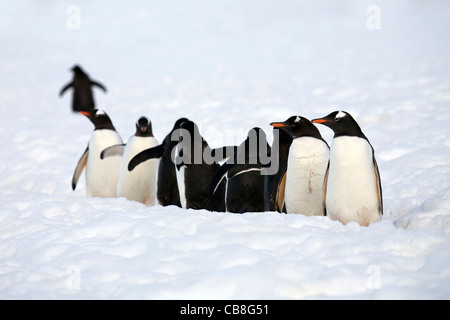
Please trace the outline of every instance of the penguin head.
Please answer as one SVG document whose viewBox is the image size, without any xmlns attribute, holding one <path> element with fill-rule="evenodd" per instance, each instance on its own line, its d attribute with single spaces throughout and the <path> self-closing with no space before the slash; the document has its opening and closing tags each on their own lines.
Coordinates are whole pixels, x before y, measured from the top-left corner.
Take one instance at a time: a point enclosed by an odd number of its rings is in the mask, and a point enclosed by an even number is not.
<svg viewBox="0 0 450 320">
<path fill-rule="evenodd" d="M 185 120 L 187 121 L 182 122 L 179 129 L 177 129 L 171 134 L 173 135 L 172 139 L 178 138 L 178 150 L 180 159 L 177 160 L 177 169 L 182 164 L 186 165 L 190 164 L 194 164 L 201 163 L 203 154 L 203 149 L 205 146 L 205 142 L 200 134 L 198 127 L 195 123 L 189 120 Z"/>
<path fill-rule="evenodd" d="M 136 124 L 136 131 L 135 135 L 137 136 L 144 137 L 153 137 L 152 127 L 151 122 L 147 117 L 143 116 L 137 120 Z"/>
<path fill-rule="evenodd" d="M 80 66 L 79 65 L 75 65 L 75 66 L 71 68 L 71 72 L 72 71 L 76 74 L 84 74 L 84 72 Z"/>
<path fill-rule="evenodd" d="M 340 136 L 354 136 L 365 137 L 356 121 L 354 119 L 348 112 L 344 111 L 335 111 L 324 117 L 311 120 L 312 123 L 316 123 L 324 125 L 328 127 L 334 131 L 335 137 Z"/>
<path fill-rule="evenodd" d="M 85 116 L 88 117 L 95 127 L 95 130 L 107 129 L 116 131 L 109 116 L 102 110 L 96 109 L 94 109 L 90 111 L 81 111 L 80 113 Z"/>
<path fill-rule="evenodd" d="M 308 136 L 317 138 L 322 139 L 319 130 L 307 119 L 303 117 L 299 116 L 293 116 L 282 122 L 272 122 L 270 125 L 276 128 L 282 129 L 288 133 L 294 138 L 302 137 L 304 136 Z"/>
<path fill-rule="evenodd" d="M 182 142 L 186 143 L 190 142 L 192 144 L 202 138 L 199 131 L 198 126 L 192 121 L 188 120 L 181 122 L 180 127 L 181 131 L 180 132 L 179 141 Z"/>
<path fill-rule="evenodd" d="M 243 149 L 246 154 L 246 157 L 251 158 L 259 158 L 268 154 L 270 147 L 267 141 L 267 137 L 265 131 L 259 127 L 255 127 L 250 129 L 247 135 L 247 139 L 243 142 Z M 238 152 L 242 152 L 239 147 Z"/>
<path fill-rule="evenodd" d="M 186 121 L 190 121 L 186 118 L 179 118 L 175 123 L 172 130 L 173 131 L 180 128 L 182 123 Z"/>
</svg>

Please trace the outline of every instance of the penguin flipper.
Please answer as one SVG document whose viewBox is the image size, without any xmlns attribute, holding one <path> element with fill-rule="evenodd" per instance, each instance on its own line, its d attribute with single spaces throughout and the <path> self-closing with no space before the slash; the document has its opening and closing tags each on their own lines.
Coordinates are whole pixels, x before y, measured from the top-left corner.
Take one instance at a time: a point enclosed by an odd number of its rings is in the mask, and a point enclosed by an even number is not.
<svg viewBox="0 0 450 320">
<path fill-rule="evenodd" d="M 373 157 L 373 162 L 376 186 L 377 193 L 378 197 L 379 209 L 380 214 L 383 215 L 383 207 L 382 190 L 381 181 L 378 166 L 375 157 Z"/>
<path fill-rule="evenodd" d="M 285 203 L 285 194 L 286 178 L 287 176 L 286 171 L 279 183 L 277 191 L 275 206 L 275 210 L 276 210 L 279 212 L 283 212 L 283 210 Z"/>
<path fill-rule="evenodd" d="M 67 90 L 71 87 L 73 86 L 73 82 L 71 82 L 67 84 L 60 90 L 59 96 L 61 97 L 64 93 Z"/>
<path fill-rule="evenodd" d="M 327 216 L 326 207 L 326 202 L 327 184 L 329 172 L 330 162 L 328 162 L 327 168 L 324 176 L 323 193 L 323 210 L 324 216 Z"/>
<path fill-rule="evenodd" d="M 100 157 L 102 159 L 109 157 L 118 155 L 122 156 L 124 152 L 125 146 L 127 144 L 117 144 L 119 145 L 114 145 L 109 147 L 105 149 L 101 152 Z"/>
<path fill-rule="evenodd" d="M 224 163 L 223 165 L 218 168 L 213 177 L 211 181 L 208 190 L 208 194 L 210 198 L 214 193 L 224 177 L 227 173 L 234 165 L 235 164 L 228 163 Z"/>
<path fill-rule="evenodd" d="M 154 158 L 160 158 L 163 156 L 164 152 L 164 144 L 162 144 L 151 148 L 147 149 L 139 153 L 134 157 L 131 159 L 128 165 L 128 170 L 131 171 L 138 165 L 141 163 Z"/>
<path fill-rule="evenodd" d="M 88 158 L 88 154 L 89 148 L 87 147 L 85 151 L 79 160 L 75 169 L 72 180 L 72 189 L 75 190 L 80 176 L 83 170 L 86 165 Z"/>
<path fill-rule="evenodd" d="M 102 84 L 99 82 L 91 80 L 90 83 L 92 86 L 96 86 L 100 88 L 106 93 L 107 91 L 106 87 Z"/>
<path fill-rule="evenodd" d="M 226 146 L 222 147 L 213 149 L 211 153 L 213 158 L 215 158 L 215 160 L 219 162 L 233 157 L 237 154 L 238 147 L 236 146 Z"/>
</svg>

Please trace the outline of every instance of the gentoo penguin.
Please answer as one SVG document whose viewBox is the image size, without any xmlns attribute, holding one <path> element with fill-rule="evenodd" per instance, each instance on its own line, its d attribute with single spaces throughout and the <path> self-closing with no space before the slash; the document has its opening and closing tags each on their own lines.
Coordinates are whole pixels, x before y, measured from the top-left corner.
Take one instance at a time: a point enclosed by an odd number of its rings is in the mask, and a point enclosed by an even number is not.
<svg viewBox="0 0 450 320">
<path fill-rule="evenodd" d="M 133 157 L 142 151 L 159 145 L 157 139 L 153 136 L 152 125 L 150 121 L 147 117 L 140 117 L 136 123 L 136 131 L 134 135 L 130 137 L 126 144 L 116 145 L 105 149 L 101 154 L 102 159 L 118 154 L 122 155 L 122 160 L 117 189 L 117 196 L 140 202 L 148 206 L 155 206 L 156 188 L 156 175 L 158 164 L 158 159 L 153 159 L 141 165 L 133 171 L 128 171 L 128 164 Z"/>
<path fill-rule="evenodd" d="M 255 127 L 250 130 L 245 141 L 240 144 L 234 156 L 226 161 L 216 172 L 211 182 L 209 189 L 209 195 L 217 193 L 217 186 L 219 186 L 224 182 L 226 183 L 225 202 L 225 210 L 232 213 L 261 212 L 265 211 L 265 177 L 261 172 L 264 165 L 268 164 L 270 149 L 265 132 L 260 128 Z"/>
<path fill-rule="evenodd" d="M 180 199 L 183 208 L 202 209 L 213 210 L 209 208 L 215 207 L 215 211 L 224 211 L 225 204 L 224 201 L 224 188 L 218 191 L 219 195 L 210 198 L 208 194 L 208 190 L 211 180 L 219 166 L 218 162 L 205 160 L 212 159 L 212 150 L 206 141 L 201 135 L 197 125 L 191 121 L 186 121 L 181 124 L 179 132 L 179 142 L 177 145 L 175 154 L 175 162 L 177 170 L 177 182 L 179 187 Z"/>
<path fill-rule="evenodd" d="M 363 226 L 367 226 L 374 222 L 380 221 L 383 212 L 382 191 L 378 167 L 374 154 L 374 149 L 356 121 L 347 111 L 335 111 L 322 118 L 312 120 L 313 123 L 323 124 L 335 132 L 330 151 L 330 158 L 324 186 L 324 198 L 326 213 L 331 219 L 340 221 L 344 224 L 354 221 Z"/>
<path fill-rule="evenodd" d="M 139 153 L 129 161 L 128 168 L 129 171 L 133 171 L 136 167 L 149 160 L 154 159 L 160 159 L 159 161 L 157 181 L 157 201 L 163 206 L 175 205 L 181 207 L 175 165 L 172 159 L 172 152 L 180 140 L 175 134 L 183 122 L 189 120 L 186 118 L 180 118 L 175 123 L 170 133 L 166 136 L 161 144 L 151 148 L 149 148 Z"/>
<path fill-rule="evenodd" d="M 104 111 L 95 109 L 90 112 L 81 111 L 81 113 L 89 118 L 95 127 L 92 133 L 85 151 L 79 161 L 75 170 L 72 181 L 72 189 L 75 190 L 79 178 L 85 166 L 86 168 L 85 172 L 86 184 L 86 195 L 90 197 L 117 197 L 117 186 L 119 175 L 121 160 L 121 156 L 113 156 L 101 161 L 100 154 L 105 148 L 113 145 L 122 144 L 122 140 L 114 127 L 110 118 Z"/>
<path fill-rule="evenodd" d="M 286 173 L 289 150 L 293 139 L 291 135 L 285 131 L 278 128 L 273 128 L 273 136 L 274 138 L 271 149 L 271 167 L 278 168 L 275 173 L 266 174 L 264 175 L 265 193 L 265 207 L 266 211 L 272 211 L 285 212 L 284 200 L 285 182 Z M 263 168 L 264 173 L 265 168 Z"/>
<path fill-rule="evenodd" d="M 62 96 L 67 89 L 73 87 L 72 108 L 73 112 L 86 111 L 90 111 L 95 109 L 95 104 L 92 91 L 92 86 L 96 86 L 100 88 L 105 92 L 106 92 L 105 86 L 98 82 L 90 79 L 88 75 L 82 70 L 80 66 L 76 65 L 71 69 L 74 73 L 74 76 L 72 81 L 65 85 L 60 91 L 59 96 Z"/>
<path fill-rule="evenodd" d="M 329 148 L 326 142 L 322 137 L 319 131 L 308 119 L 298 116 L 293 116 L 283 122 L 277 122 L 271 123 L 272 126 L 287 131 L 293 138 L 289 153 L 286 173 L 285 190 L 284 194 L 286 210 L 287 213 L 296 213 L 310 216 L 319 215 L 323 215 L 323 183 L 329 159 Z"/>
</svg>

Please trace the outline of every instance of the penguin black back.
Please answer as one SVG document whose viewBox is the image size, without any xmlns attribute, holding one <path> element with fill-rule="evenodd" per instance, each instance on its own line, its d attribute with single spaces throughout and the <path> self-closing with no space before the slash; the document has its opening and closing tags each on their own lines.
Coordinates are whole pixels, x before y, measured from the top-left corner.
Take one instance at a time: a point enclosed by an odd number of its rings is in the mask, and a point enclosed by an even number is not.
<svg viewBox="0 0 450 320">
<path fill-rule="evenodd" d="M 92 90 L 92 86 L 96 86 L 106 92 L 106 89 L 104 85 L 96 81 L 90 79 L 88 75 L 84 72 L 80 66 L 76 65 L 70 70 L 74 72 L 73 80 L 65 85 L 60 91 L 59 95 L 62 96 L 68 88 L 73 88 L 72 105 L 72 111 L 76 112 L 83 111 L 90 111 L 95 109 L 95 103 Z"/>
<path fill-rule="evenodd" d="M 215 162 L 209 163 L 203 155 L 207 154 L 209 159 L 212 159 L 212 150 L 206 141 L 201 135 L 196 124 L 191 121 L 186 121 L 181 124 L 179 144 L 177 145 L 178 151 L 176 165 L 178 172 L 178 179 L 181 197 L 180 197 L 183 207 L 195 209 L 205 209 L 219 211 L 223 211 L 224 207 L 224 199 L 219 196 L 209 198 L 208 188 L 212 178 L 219 165 Z"/>
<path fill-rule="evenodd" d="M 261 170 L 264 164 L 267 164 L 269 158 L 268 153 L 270 150 L 265 133 L 261 128 L 252 128 L 248 133 L 246 140 L 239 146 L 234 156 L 226 161 L 216 172 L 211 182 L 209 189 L 210 196 L 218 191 L 216 190 L 226 179 L 226 211 L 235 213 L 254 212 L 260 212 L 265 211 L 264 195 L 265 191 L 264 181 L 265 177 L 261 174 Z"/>
<path fill-rule="evenodd" d="M 264 176 L 265 190 L 265 203 L 266 211 L 274 211 L 283 212 L 283 205 L 277 201 L 279 192 L 284 192 L 283 178 L 286 172 L 288 160 L 289 150 L 293 139 L 291 135 L 285 131 L 274 127 L 273 132 L 274 139 L 271 150 L 271 167 L 276 166 L 274 167 L 279 169 L 273 174 L 267 174 Z"/>
</svg>

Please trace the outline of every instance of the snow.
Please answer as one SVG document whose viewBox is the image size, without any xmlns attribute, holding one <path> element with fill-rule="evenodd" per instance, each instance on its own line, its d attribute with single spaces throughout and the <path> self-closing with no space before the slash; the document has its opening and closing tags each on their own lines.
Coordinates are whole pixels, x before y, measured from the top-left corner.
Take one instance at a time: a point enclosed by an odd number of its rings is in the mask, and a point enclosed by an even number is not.
<svg viewBox="0 0 450 320">
<path fill-rule="evenodd" d="M 450 70 L 449 53 L 450 7 L 447 1 L 420 2 L 408 1 L 272 1 L 266 0 L 230 1 L 102 2 L 72 1 L 40 2 L 23 0 L 0 4 L 0 135 L 2 139 L 0 158 L 0 293 L 2 299 L 428 299 L 450 299 L 450 144 L 448 124 L 450 117 Z M 86 198 L 84 176 L 75 191 L 71 191 L 71 176 L 93 130 L 92 124 L 84 117 L 70 112 L 70 93 L 59 99 L 58 91 L 72 76 L 69 69 L 78 62 L 92 78 L 106 84 L 107 93 L 94 89 L 97 105 L 108 113 L 123 138 L 134 134 L 134 124 L 141 115 L 151 118 L 156 139 L 161 142 L 178 118 L 185 116 L 197 123 L 211 148 L 243 142 L 249 129 L 261 126 L 272 139 L 271 122 L 297 115 L 314 119 L 343 108 L 356 119 L 375 149 L 383 186 L 384 210 L 382 221 L 363 228 L 355 223 L 344 225 L 328 218 L 278 214 L 274 212 L 235 214 L 157 206 L 151 207 L 121 198 Z M 330 143 L 333 132 L 325 127 L 318 128 Z"/>
</svg>

